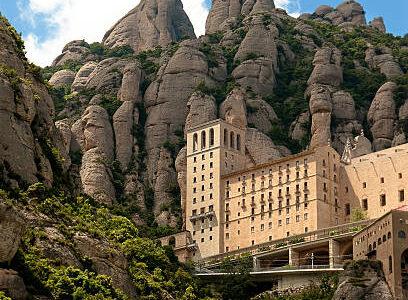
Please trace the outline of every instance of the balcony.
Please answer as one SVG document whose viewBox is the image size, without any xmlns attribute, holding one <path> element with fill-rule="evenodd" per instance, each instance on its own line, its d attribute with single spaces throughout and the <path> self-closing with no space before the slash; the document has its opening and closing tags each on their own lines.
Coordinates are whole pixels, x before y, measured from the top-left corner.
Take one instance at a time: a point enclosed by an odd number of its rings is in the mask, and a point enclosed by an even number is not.
<svg viewBox="0 0 408 300">
<path fill-rule="evenodd" d="M 206 218 L 215 216 L 215 211 L 211 211 L 204 213 L 204 217 Z"/>
<path fill-rule="evenodd" d="M 190 244 L 189 244 L 186 246 L 188 251 L 193 251 L 197 250 L 198 247 L 196 243 L 194 242 Z"/>
</svg>

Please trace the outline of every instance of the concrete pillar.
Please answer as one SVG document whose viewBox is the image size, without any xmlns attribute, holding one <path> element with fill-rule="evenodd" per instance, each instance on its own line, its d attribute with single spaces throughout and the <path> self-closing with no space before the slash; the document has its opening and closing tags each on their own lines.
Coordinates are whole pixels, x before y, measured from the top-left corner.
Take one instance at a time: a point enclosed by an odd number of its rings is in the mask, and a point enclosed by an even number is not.
<svg viewBox="0 0 408 300">
<path fill-rule="evenodd" d="M 253 256 L 253 269 L 255 272 L 258 268 L 259 270 L 259 259 L 258 261 L 257 257 Z"/>
<path fill-rule="evenodd" d="M 334 240 L 335 239 L 330 239 L 329 242 L 329 260 L 330 268 L 333 268 L 339 265 L 341 261 L 340 254 L 340 244 L 339 242 Z"/>
<path fill-rule="evenodd" d="M 300 266 L 300 256 L 299 252 L 298 252 L 291 247 L 289 249 L 289 265 L 298 266 Z"/>
</svg>

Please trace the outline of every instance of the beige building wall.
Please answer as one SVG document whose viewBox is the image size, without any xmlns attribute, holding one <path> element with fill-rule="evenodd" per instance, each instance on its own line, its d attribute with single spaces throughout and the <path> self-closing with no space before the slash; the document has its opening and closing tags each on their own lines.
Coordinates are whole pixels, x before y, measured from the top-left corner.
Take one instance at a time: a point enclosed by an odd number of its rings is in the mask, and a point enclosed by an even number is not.
<svg viewBox="0 0 408 300">
<path fill-rule="evenodd" d="M 338 189 L 338 185 L 334 180 L 334 168 L 336 168 L 336 175 L 340 164 L 338 155 L 331 147 L 323 147 L 313 151 L 305 152 L 295 155 L 244 171 L 231 174 L 222 178 L 222 185 L 226 191 L 222 194 L 225 212 L 224 234 L 225 252 L 231 251 L 272 240 L 278 239 L 334 225 L 334 217 L 335 212 L 333 196 L 334 188 Z"/>
<path fill-rule="evenodd" d="M 187 217 L 186 230 L 191 232 L 192 238 L 198 247 L 197 251 L 193 253 L 193 260 L 218 254 L 223 246 L 222 235 L 222 227 L 219 226 L 223 221 L 223 213 L 220 200 L 221 182 L 221 176 L 237 170 L 242 170 L 245 166 L 245 130 L 233 126 L 221 120 L 216 120 L 191 129 L 187 134 L 187 168 L 186 213 Z"/>
<path fill-rule="evenodd" d="M 386 279 L 394 295 L 395 299 L 408 299 L 408 242 L 407 238 L 408 230 L 408 208 L 405 206 L 403 210 L 396 209 L 388 213 L 354 236 L 353 241 L 353 255 L 355 260 L 367 259 L 376 260 L 380 260 L 383 264 L 383 268 Z"/>
<path fill-rule="evenodd" d="M 407 204 L 407 195 L 406 195 L 408 180 L 408 144 L 404 144 L 396 147 L 352 159 L 351 165 L 343 165 L 340 171 L 340 192 L 343 208 L 346 212 L 346 206 L 350 205 L 350 211 L 356 207 L 366 211 L 370 219 L 379 218 L 391 210 Z M 345 214 L 343 218 L 343 222 L 349 222 L 350 215 Z"/>
</svg>

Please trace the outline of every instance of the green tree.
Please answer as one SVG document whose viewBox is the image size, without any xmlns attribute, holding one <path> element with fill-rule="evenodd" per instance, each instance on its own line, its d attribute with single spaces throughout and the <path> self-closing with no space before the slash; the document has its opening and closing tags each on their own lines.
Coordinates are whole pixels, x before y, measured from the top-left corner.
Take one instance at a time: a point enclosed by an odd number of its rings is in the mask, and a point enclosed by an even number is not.
<svg viewBox="0 0 408 300">
<path fill-rule="evenodd" d="M 368 218 L 367 213 L 366 211 L 363 211 L 359 208 L 355 208 L 352 210 L 351 219 L 350 217 L 351 222 L 356 222 L 360 221 L 365 220 Z"/>
</svg>

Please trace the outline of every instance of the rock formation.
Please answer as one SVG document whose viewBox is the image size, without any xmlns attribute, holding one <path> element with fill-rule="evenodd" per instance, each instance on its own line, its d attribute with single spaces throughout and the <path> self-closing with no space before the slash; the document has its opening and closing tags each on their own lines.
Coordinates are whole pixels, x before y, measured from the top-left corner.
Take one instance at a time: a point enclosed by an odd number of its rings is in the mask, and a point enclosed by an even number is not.
<svg viewBox="0 0 408 300">
<path fill-rule="evenodd" d="M 194 30 L 190 21 L 183 9 L 182 1 L 178 0 L 158 1 L 160 0 L 142 0 L 137 7 L 133 9 L 124 17 L 115 24 L 105 35 L 102 42 L 109 47 L 113 47 L 125 45 L 130 45 L 136 53 L 145 50 L 154 48 L 157 46 L 166 46 L 172 42 L 178 41 L 187 36 L 191 38 L 195 38 Z"/>
<path fill-rule="evenodd" d="M 212 33 L 217 31 L 224 27 L 227 22 L 232 18 L 241 15 L 249 15 L 250 13 L 254 13 L 264 11 L 271 11 L 275 6 L 273 0 L 244 0 L 246 1 L 230 0 L 225 1 L 223 0 L 214 0 L 212 4 L 206 24 L 206 33 Z"/>
<path fill-rule="evenodd" d="M 358 299 L 373 300 L 377 299 L 392 300 L 393 297 L 385 279 L 382 267 L 379 262 L 369 261 L 358 261 L 349 263 L 345 268 L 344 272 L 341 273 L 339 277 L 339 285 L 332 299 L 335 300 L 356 300 Z"/>
<path fill-rule="evenodd" d="M 378 90 L 376 95 L 371 105 L 367 116 L 367 120 L 370 126 L 371 131 L 374 139 L 373 144 L 374 150 L 379 151 L 391 146 L 392 141 L 394 137 L 394 123 L 396 119 L 394 95 L 394 91 L 396 87 L 396 84 L 392 82 L 387 82 Z"/>
<path fill-rule="evenodd" d="M 381 17 L 375 17 L 369 24 L 369 26 L 378 29 L 380 32 L 385 33 L 386 31 L 386 29 L 383 18 Z"/>
</svg>

